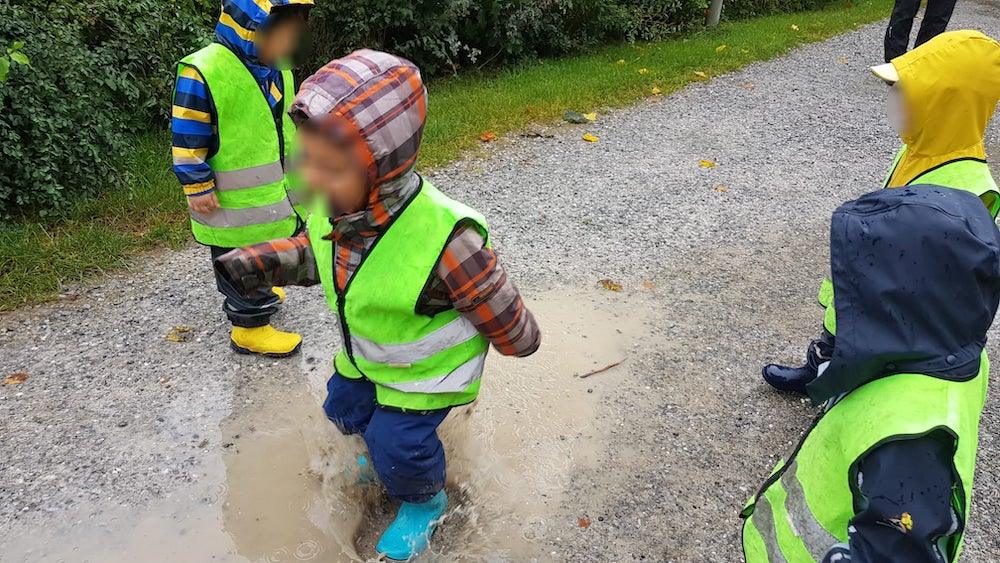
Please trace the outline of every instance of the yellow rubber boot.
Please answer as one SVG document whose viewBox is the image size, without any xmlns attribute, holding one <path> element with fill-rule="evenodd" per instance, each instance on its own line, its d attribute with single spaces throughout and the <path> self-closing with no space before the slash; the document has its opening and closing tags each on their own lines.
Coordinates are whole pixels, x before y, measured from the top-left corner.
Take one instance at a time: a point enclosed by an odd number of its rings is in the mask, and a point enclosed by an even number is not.
<svg viewBox="0 0 1000 563">
<path fill-rule="evenodd" d="M 237 352 L 243 354 L 259 354 L 264 356 L 277 358 L 290 356 L 298 352 L 302 341 L 302 336 L 296 333 L 280 331 L 269 325 L 259 327 L 249 328 L 234 326 L 231 333 L 231 347 Z"/>
<path fill-rule="evenodd" d="M 272 287 L 272 291 L 278 298 L 278 303 L 281 304 L 285 302 L 286 298 L 286 293 L 284 289 L 280 287 L 274 286 L 276 287 Z"/>
</svg>

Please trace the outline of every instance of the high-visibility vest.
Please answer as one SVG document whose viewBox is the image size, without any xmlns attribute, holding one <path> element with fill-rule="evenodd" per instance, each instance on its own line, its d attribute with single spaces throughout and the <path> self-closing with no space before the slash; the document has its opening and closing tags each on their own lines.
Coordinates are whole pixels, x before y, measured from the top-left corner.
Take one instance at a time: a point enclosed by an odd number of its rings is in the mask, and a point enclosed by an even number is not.
<svg viewBox="0 0 1000 563">
<path fill-rule="evenodd" d="M 780 461 L 757 495 L 750 500 L 742 512 L 744 557 L 748 563 L 808 563 L 821 561 L 832 545 L 848 542 L 848 526 L 858 504 L 856 467 L 865 455 L 878 446 L 891 441 L 913 438 L 939 431 L 947 433 L 954 441 L 953 464 L 959 483 L 952 492 L 953 508 L 963 524 L 968 520 L 978 440 L 979 421 L 987 391 L 989 362 L 984 351 L 978 374 L 965 381 L 953 381 L 921 374 L 897 374 L 878 379 L 852 391 L 819 416 L 788 459 Z M 959 532 L 944 547 L 949 561 L 957 560 L 963 542 Z"/>
<path fill-rule="evenodd" d="M 918 185 L 923 184 L 936 185 L 970 192 L 979 197 L 995 219 L 1000 211 L 1000 192 L 986 161 L 972 158 L 964 158 L 945 163 L 923 173 L 911 181 L 906 185 Z M 824 321 L 824 328 L 832 334 L 836 334 L 836 315 L 833 303 L 833 286 L 828 278 L 822 282 L 819 292 L 818 301 L 825 308 Z M 897 154 L 882 187 L 887 187 L 893 171 L 907 149 L 905 144 Z"/>
<path fill-rule="evenodd" d="M 203 244 L 224 247 L 239 247 L 293 235 L 300 219 L 290 199 L 285 171 L 286 155 L 290 154 L 295 132 L 294 124 L 284 111 L 277 119 L 259 84 L 242 61 L 229 48 L 217 43 L 212 44 L 182 59 L 178 72 L 185 65 L 196 68 L 204 78 L 216 109 L 217 121 L 218 151 L 206 160 L 213 171 L 220 208 L 208 215 L 190 210 L 192 230 L 196 240 Z M 294 81 L 290 70 L 282 72 L 283 86 L 283 102 L 288 105 L 294 97 Z"/>
<path fill-rule="evenodd" d="M 476 399 L 489 343 L 470 321 L 453 309 L 430 316 L 417 312 L 419 298 L 435 273 L 436 266 L 450 238 L 460 223 L 473 222 L 485 237 L 488 231 L 486 221 L 478 212 L 445 196 L 427 181 L 422 179 L 421 187 L 373 243 L 344 288 L 337 288 L 333 241 L 325 239 L 333 229 L 328 214 L 320 204 L 314 207 L 308 221 L 308 232 L 327 301 L 339 317 L 343 347 L 335 358 L 335 369 L 342 376 L 353 379 L 366 378 L 375 384 L 378 405 L 409 411 L 429 411 L 470 403 Z"/>
<path fill-rule="evenodd" d="M 982 199 L 995 219 L 1000 209 L 1000 192 L 986 161 L 975 158 L 961 158 L 949 161 L 923 172 L 915 178 L 909 181 L 906 185 L 932 184 L 971 192 Z M 908 148 L 904 145 L 898 152 L 886 177 L 883 186 L 888 188 L 888 183 L 897 165 L 904 155 Z"/>
</svg>

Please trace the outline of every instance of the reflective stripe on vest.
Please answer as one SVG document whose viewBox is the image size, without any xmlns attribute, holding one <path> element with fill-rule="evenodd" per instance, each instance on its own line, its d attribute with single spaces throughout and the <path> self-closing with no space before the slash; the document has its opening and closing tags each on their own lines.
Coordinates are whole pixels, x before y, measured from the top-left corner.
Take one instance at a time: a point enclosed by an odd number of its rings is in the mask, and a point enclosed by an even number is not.
<svg viewBox="0 0 1000 563">
<path fill-rule="evenodd" d="M 481 379 L 487 353 L 483 352 L 461 365 L 451 372 L 443 376 L 413 381 L 381 384 L 386 387 L 407 393 L 449 394 L 461 392 Z"/>
<path fill-rule="evenodd" d="M 228 209 L 220 208 L 211 214 L 206 215 L 193 210 L 189 210 L 192 221 L 210 227 L 230 227 L 234 225 L 251 225 L 268 223 L 285 219 L 293 212 L 291 204 L 286 198 L 276 203 L 259 207 L 236 209 Z"/>
<path fill-rule="evenodd" d="M 421 186 L 371 246 L 344 288 L 335 285 L 334 243 L 326 238 L 333 228 L 323 206 L 316 206 L 309 217 L 308 230 L 322 284 L 330 306 L 339 314 L 342 339 L 347 343 L 336 356 L 335 365 L 338 374 L 348 378 L 366 378 L 375 384 L 377 402 L 382 406 L 417 411 L 437 410 L 470 402 L 477 396 L 489 343 L 470 321 L 452 309 L 430 316 L 416 312 L 419 301 L 448 241 L 460 223 L 476 224 L 486 239 L 486 221 L 475 211 L 446 197 L 423 179 Z"/>
<path fill-rule="evenodd" d="M 479 333 L 473 324 L 465 317 L 459 316 L 449 323 L 414 342 L 391 344 L 379 344 L 353 334 L 350 336 L 353 352 L 372 362 L 403 366 L 412 364 L 425 359 L 454 346 L 476 337 Z"/>
<path fill-rule="evenodd" d="M 195 68 L 204 78 L 216 109 L 217 149 L 206 161 L 214 172 L 219 209 L 209 216 L 190 210 L 192 230 L 197 241 L 205 244 L 224 247 L 238 247 L 293 235 L 300 221 L 288 198 L 286 180 L 282 162 L 294 141 L 294 125 L 284 111 L 277 119 L 260 86 L 240 59 L 225 46 L 214 43 L 182 59 L 177 72 L 186 65 Z M 294 97 L 294 81 L 290 71 L 282 71 L 283 89 L 282 104 L 288 104 Z"/>
<path fill-rule="evenodd" d="M 954 469 L 961 486 L 953 493 L 954 511 L 965 519 L 970 505 L 978 437 L 978 424 L 986 394 L 990 361 L 983 353 L 978 374 L 968 381 L 951 381 L 920 374 L 898 374 L 875 380 L 849 393 L 822 415 L 805 435 L 790 459 L 781 463 L 762 489 L 744 510 L 743 549 L 747 563 L 808 563 L 820 561 L 834 544 L 848 542 L 848 527 L 854 514 L 855 493 L 850 484 L 856 477 L 853 472 L 862 458 L 873 448 L 890 441 L 926 435 L 932 432 L 945 432 L 955 440 Z M 961 535 L 951 537 L 946 546 L 949 561 L 957 560 L 962 540 Z"/>
<path fill-rule="evenodd" d="M 272 163 L 241 169 L 215 172 L 216 189 L 222 191 L 251 188 L 282 181 L 285 175 L 281 162 L 277 161 Z"/>
</svg>

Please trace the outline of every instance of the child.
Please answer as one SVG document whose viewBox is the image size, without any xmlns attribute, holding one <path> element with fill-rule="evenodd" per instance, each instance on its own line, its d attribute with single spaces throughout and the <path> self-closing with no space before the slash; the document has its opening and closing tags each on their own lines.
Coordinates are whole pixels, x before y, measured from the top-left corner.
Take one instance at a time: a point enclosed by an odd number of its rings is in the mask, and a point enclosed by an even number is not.
<svg viewBox="0 0 1000 563">
<path fill-rule="evenodd" d="M 921 184 L 931 184 L 969 191 L 979 197 L 995 218 L 1000 210 L 1000 193 L 987 165 L 984 142 L 986 128 L 1000 98 L 1000 43 L 976 31 L 955 31 L 942 34 L 891 62 L 871 69 L 876 75 L 892 86 L 890 93 L 890 119 L 904 144 L 897 154 L 883 187 L 896 188 Z M 832 286 L 827 279 L 820 290 L 820 303 L 826 310 L 822 337 L 809 345 L 805 366 L 797 367 L 769 364 L 762 369 L 763 378 L 776 389 L 804 394 L 806 385 L 816 377 L 818 365 L 830 359 L 835 345 L 836 321 Z"/>
<path fill-rule="evenodd" d="M 292 235 L 302 228 L 302 219 L 294 206 L 284 171 L 295 127 L 284 111 L 294 96 L 294 82 L 290 70 L 279 70 L 293 51 L 301 35 L 312 0 L 275 0 L 263 3 L 250 0 L 224 0 L 214 43 L 184 58 L 179 65 L 175 91 L 172 124 L 174 170 L 186 193 L 195 240 L 209 247 L 213 259 L 234 248 Z M 231 347 L 239 353 L 253 353 L 276 357 L 292 355 L 300 348 L 301 336 L 277 330 L 270 325 L 270 318 L 285 295 L 281 290 L 263 286 L 243 295 L 224 279 L 216 276 L 217 288 L 225 297 L 223 309 L 232 324 Z"/>
<path fill-rule="evenodd" d="M 447 197 L 413 171 L 426 116 L 427 95 L 417 68 L 404 59 L 364 49 L 328 63 L 304 83 L 290 111 L 299 126 L 303 178 L 318 199 L 305 234 L 234 251 L 216 259 L 216 268 L 226 280 L 245 291 L 273 285 L 322 283 L 328 303 L 338 313 L 342 342 L 327 389 L 324 412 L 344 433 L 364 435 L 375 470 L 391 496 L 403 502 L 397 517 L 381 537 L 376 549 L 391 559 L 406 560 L 424 550 L 446 508 L 444 450 L 435 430 L 452 408 L 476 400 L 489 343 L 504 355 L 528 356 L 538 348 L 541 338 L 535 321 L 491 249 L 487 226 L 481 214 Z"/>
<path fill-rule="evenodd" d="M 823 409 L 789 455 L 782 460 L 742 511 L 744 556 L 747 563 L 804 562 L 904 563 L 957 561 L 968 529 L 981 416 L 988 387 L 989 363 L 984 346 L 1000 300 L 1000 233 L 980 199 L 966 190 L 919 184 L 898 189 L 882 189 L 841 206 L 833 216 L 830 237 L 831 264 L 839 329 L 831 359 L 820 366 L 819 375 L 806 387 L 810 398 Z"/>
</svg>

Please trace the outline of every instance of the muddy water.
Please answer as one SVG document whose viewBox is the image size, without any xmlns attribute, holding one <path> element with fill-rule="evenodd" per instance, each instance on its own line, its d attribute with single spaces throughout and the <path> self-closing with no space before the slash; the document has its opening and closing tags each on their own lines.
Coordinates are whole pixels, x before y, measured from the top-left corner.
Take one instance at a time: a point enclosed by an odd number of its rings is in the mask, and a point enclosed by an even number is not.
<svg viewBox="0 0 1000 563">
<path fill-rule="evenodd" d="M 222 453 L 209 460 L 199 484 L 142 508 L 92 506 L 78 510 L 69 526 L 48 540 L 45 532 L 14 544 L 15 561 L 258 561 L 272 563 L 291 561 L 339 562 L 372 560 L 378 535 L 393 518 L 397 505 L 385 496 L 379 484 L 359 474 L 356 459 L 365 449 L 359 438 L 341 436 L 325 418 L 320 407 L 328 369 L 308 364 L 309 357 L 328 363 L 332 349 L 305 349 L 301 381 L 266 384 L 246 398 L 244 404 L 221 423 Z M 601 398 L 629 379 L 629 362 L 585 379 L 577 376 L 625 359 L 646 330 L 647 305 L 625 295 L 596 289 L 586 293 L 549 292 L 530 304 L 543 328 L 543 348 L 530 358 L 519 359 L 490 354 L 480 400 L 472 406 L 455 409 L 440 429 L 448 460 L 449 509 L 424 561 L 545 561 L 553 559 L 545 541 L 577 525 L 578 516 L 561 504 L 573 472 L 595 465 L 602 449 Z"/>
<path fill-rule="evenodd" d="M 615 386 L 615 379 L 628 376 L 626 364 L 583 380 L 576 376 L 625 359 L 630 345 L 644 333 L 642 308 L 618 310 L 622 299 L 602 294 L 583 296 L 552 293 L 531 305 L 544 330 L 544 348 L 526 360 L 491 355 L 481 398 L 475 405 L 454 410 L 440 429 L 448 461 L 448 490 L 452 503 L 425 561 L 485 560 L 519 561 L 548 559 L 542 541 L 556 528 L 565 527 L 569 518 L 561 513 L 561 500 L 573 470 L 594 463 L 601 445 L 598 408 L 600 395 Z M 359 438 L 339 436 L 320 411 L 323 382 L 313 379 L 271 404 L 265 412 L 248 413 L 229 419 L 225 433 L 241 436 L 226 455 L 228 494 L 223 513 L 224 525 L 242 555 L 254 561 L 314 560 L 319 561 L 358 561 L 372 557 L 378 535 L 392 519 L 397 505 L 385 497 L 377 482 L 359 483 L 356 457 L 365 450 Z M 244 437 L 250 427 L 255 429 L 249 438 Z"/>
</svg>

